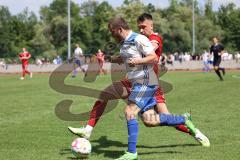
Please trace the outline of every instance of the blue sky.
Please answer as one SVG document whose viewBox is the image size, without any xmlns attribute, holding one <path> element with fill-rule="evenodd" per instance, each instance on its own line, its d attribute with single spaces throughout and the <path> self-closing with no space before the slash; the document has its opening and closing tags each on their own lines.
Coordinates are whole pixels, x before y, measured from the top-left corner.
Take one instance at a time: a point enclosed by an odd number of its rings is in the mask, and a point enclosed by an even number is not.
<svg viewBox="0 0 240 160">
<path fill-rule="evenodd" d="M 47 6 L 54 0 L 0 0 L 0 5 L 3 5 L 8 7 L 12 14 L 16 14 L 20 12 L 25 8 L 28 7 L 29 10 L 32 11 L 38 15 L 40 7 L 41 6 Z M 168 7 L 169 5 L 169 0 L 141 0 L 142 2 L 146 4 L 151 3 L 158 7 L 163 8 Z M 240 0 L 213 0 L 214 2 L 214 10 L 218 10 L 216 9 L 222 4 L 226 4 L 230 2 L 232 2 L 236 4 L 236 5 L 240 7 Z M 119 6 L 122 4 L 123 0 L 105 0 L 107 1 L 112 5 L 115 7 Z M 199 4 L 203 7 L 206 0 L 198 0 Z M 71 0 L 73 1 L 80 4 L 85 1 L 88 1 L 86 0 Z M 97 0 L 100 2 L 105 1 L 103 0 Z"/>
</svg>

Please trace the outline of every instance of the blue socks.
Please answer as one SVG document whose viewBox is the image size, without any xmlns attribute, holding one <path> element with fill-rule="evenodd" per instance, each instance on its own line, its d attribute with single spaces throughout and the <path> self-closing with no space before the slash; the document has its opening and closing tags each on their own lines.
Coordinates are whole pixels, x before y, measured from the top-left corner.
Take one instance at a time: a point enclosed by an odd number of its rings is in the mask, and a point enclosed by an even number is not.
<svg viewBox="0 0 240 160">
<path fill-rule="evenodd" d="M 136 119 L 132 119 L 127 121 L 128 133 L 128 152 L 132 153 L 136 153 L 136 149 L 138 134 L 138 121 Z M 160 119 L 160 125 L 165 126 L 174 126 L 182 124 L 185 124 L 185 117 L 180 115 L 165 114 L 161 114 L 159 115 Z"/>
<path fill-rule="evenodd" d="M 174 126 L 178 125 L 185 124 L 185 117 L 180 115 L 165 114 L 161 114 L 159 115 L 160 119 L 160 125 L 163 126 Z"/>
<path fill-rule="evenodd" d="M 132 153 L 136 153 L 136 149 L 138 134 L 138 123 L 136 119 L 132 119 L 127 121 L 128 133 L 128 152 Z"/>
</svg>

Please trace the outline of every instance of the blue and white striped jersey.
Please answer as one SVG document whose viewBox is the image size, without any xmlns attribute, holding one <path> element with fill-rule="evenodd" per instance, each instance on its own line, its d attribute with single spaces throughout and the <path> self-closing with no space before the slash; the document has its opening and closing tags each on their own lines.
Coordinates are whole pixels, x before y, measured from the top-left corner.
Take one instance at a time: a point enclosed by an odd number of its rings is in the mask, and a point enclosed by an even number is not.
<svg viewBox="0 0 240 160">
<path fill-rule="evenodd" d="M 135 65 L 137 66 L 131 67 L 130 67 L 128 63 L 130 58 L 142 58 L 154 51 L 154 48 L 148 38 L 143 35 L 139 34 L 136 33 L 131 31 L 127 38 L 122 42 L 120 50 L 120 54 L 126 66 L 127 73 L 127 77 L 134 85 L 134 83 L 138 83 L 146 85 L 158 85 L 158 80 L 156 75 L 154 71 L 153 70 L 153 64 Z"/>
</svg>

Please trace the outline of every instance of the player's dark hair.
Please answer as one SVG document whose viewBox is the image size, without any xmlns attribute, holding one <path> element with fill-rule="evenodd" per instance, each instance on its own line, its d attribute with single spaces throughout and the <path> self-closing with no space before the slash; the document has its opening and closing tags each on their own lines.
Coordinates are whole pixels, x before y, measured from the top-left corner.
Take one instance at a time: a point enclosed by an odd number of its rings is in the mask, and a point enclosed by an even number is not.
<svg viewBox="0 0 240 160">
<path fill-rule="evenodd" d="M 147 13 L 144 13 L 140 15 L 137 20 L 138 24 L 140 22 L 142 22 L 146 20 L 153 20 L 152 15 Z"/>
<path fill-rule="evenodd" d="M 127 22 L 121 17 L 115 17 L 111 19 L 110 18 L 108 25 L 110 27 L 114 29 L 121 28 L 126 29 L 124 30 L 129 30 L 130 28 Z"/>
</svg>

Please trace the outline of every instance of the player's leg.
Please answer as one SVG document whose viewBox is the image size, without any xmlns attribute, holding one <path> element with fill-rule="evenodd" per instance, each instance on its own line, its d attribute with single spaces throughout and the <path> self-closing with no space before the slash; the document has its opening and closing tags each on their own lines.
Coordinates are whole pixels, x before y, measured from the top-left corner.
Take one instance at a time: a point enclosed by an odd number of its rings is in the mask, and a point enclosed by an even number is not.
<svg viewBox="0 0 240 160">
<path fill-rule="evenodd" d="M 77 128 L 69 127 L 68 129 L 73 133 L 81 137 L 84 137 L 88 139 L 90 138 L 93 128 L 95 127 L 98 121 L 102 115 L 106 107 L 109 100 L 118 99 L 120 99 L 128 97 L 129 91 L 129 87 L 126 87 L 128 83 L 124 84 L 123 82 L 114 82 L 113 84 L 105 88 L 101 93 L 98 100 L 95 102 L 92 108 L 92 110 L 90 114 L 90 119 L 89 117 L 88 124 L 83 128 Z"/>
<path fill-rule="evenodd" d="M 150 109 L 142 114 L 144 124 L 149 127 L 164 126 L 170 126 L 183 125 L 187 125 L 190 130 L 194 135 L 195 133 L 195 129 L 194 125 L 192 125 L 190 120 L 183 115 L 177 115 L 161 113 L 154 113 L 154 110 Z"/>
<path fill-rule="evenodd" d="M 191 133 L 188 128 L 184 125 L 179 125 L 175 126 L 176 129 L 180 131 L 188 134 L 194 137 L 195 139 L 196 140 L 202 145 L 207 147 L 210 146 L 210 143 L 208 139 L 205 135 L 201 133 L 199 129 L 196 129 L 196 134 L 191 134 Z M 166 101 L 164 96 L 164 92 L 163 92 L 160 87 L 156 92 L 155 94 L 155 98 L 157 102 L 156 109 L 158 113 L 161 113 L 170 114 L 168 110 L 166 105 Z M 152 117 L 151 115 L 151 117 L 154 121 L 152 123 L 156 123 L 156 120 L 154 119 Z M 149 121 L 148 124 L 149 126 L 150 125 L 152 124 L 149 124 L 152 121 Z M 149 113 L 152 115 L 154 115 L 154 113 Z"/>
<path fill-rule="evenodd" d="M 137 116 L 140 110 L 140 109 L 136 104 L 132 103 L 130 103 L 125 109 L 125 117 L 127 121 L 128 135 L 128 149 L 125 153 L 124 155 L 117 159 L 115 160 L 137 160 L 138 158 L 136 146 L 137 145 L 138 133 L 138 125 Z"/>
<path fill-rule="evenodd" d="M 82 61 L 80 60 L 79 59 L 78 66 L 81 70 L 81 71 L 85 73 L 86 71 L 82 66 Z"/>
<path fill-rule="evenodd" d="M 220 67 L 221 62 L 221 58 L 219 58 L 218 62 L 219 60 L 218 65 L 219 70 L 221 70 L 224 76 L 226 73 L 225 72 L 225 68 L 224 67 Z"/>
<path fill-rule="evenodd" d="M 94 127 L 104 111 L 109 100 L 122 99 L 126 98 L 128 96 L 128 92 L 126 87 L 122 84 L 123 83 L 119 81 L 117 82 L 113 82 L 113 84 L 105 88 L 101 93 L 98 100 L 93 107 L 92 111 L 91 112 L 90 118 L 88 122 L 88 124 Z M 97 103 L 99 104 L 96 104 Z"/>
<path fill-rule="evenodd" d="M 100 70 L 99 69 L 99 74 L 105 73 L 103 69 L 103 61 L 98 59 L 99 66 Z"/>
<path fill-rule="evenodd" d="M 161 113 L 170 114 L 170 113 L 166 105 L 166 102 L 163 90 L 159 87 L 156 92 L 155 95 L 156 100 L 157 102 L 156 109 L 158 113 Z M 184 125 L 177 125 L 175 128 L 180 131 L 185 133 L 190 134 L 189 129 Z"/>
<path fill-rule="evenodd" d="M 145 125 L 145 126 L 149 127 L 164 126 L 184 126 L 185 128 L 185 125 L 188 126 L 188 131 L 201 145 L 205 147 L 209 147 L 210 146 L 210 142 L 209 140 L 199 129 L 195 128 L 188 116 L 189 115 L 179 116 L 168 114 L 164 115 L 163 113 L 158 114 L 155 110 L 151 109 L 149 109 L 141 115 L 140 114 L 141 119 Z M 185 118 L 185 123 L 183 123 L 184 119 L 182 118 Z"/>
<path fill-rule="evenodd" d="M 25 66 L 23 62 L 22 67 L 22 75 L 20 79 L 23 80 L 24 80 L 25 76 Z"/>
<path fill-rule="evenodd" d="M 75 78 L 77 74 L 77 69 L 79 65 L 78 64 L 78 60 L 74 60 L 73 67 L 72 78 Z"/>
<path fill-rule="evenodd" d="M 28 71 L 28 64 L 25 64 L 25 74 L 31 75 L 30 76 L 31 79 L 32 77 L 32 73 Z"/>
<path fill-rule="evenodd" d="M 218 76 L 221 82 L 222 81 L 223 81 L 222 75 L 221 75 L 219 67 L 221 60 L 220 58 L 216 59 L 215 59 L 213 63 L 213 65 L 215 72 Z"/>
<path fill-rule="evenodd" d="M 141 111 L 141 112 L 153 107 L 156 103 L 156 101 L 153 97 L 156 91 L 157 87 L 155 86 L 148 86 L 136 83 L 132 88 L 128 99 L 129 103 L 129 104 L 125 109 L 125 116 L 127 121 L 128 133 L 128 150 L 124 155 L 117 159 L 118 160 L 135 160 L 138 158 L 136 148 L 137 141 L 138 135 L 138 122 L 136 118 L 139 112 Z"/>
</svg>

